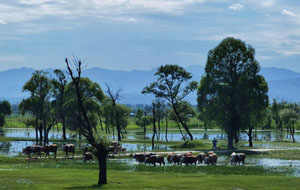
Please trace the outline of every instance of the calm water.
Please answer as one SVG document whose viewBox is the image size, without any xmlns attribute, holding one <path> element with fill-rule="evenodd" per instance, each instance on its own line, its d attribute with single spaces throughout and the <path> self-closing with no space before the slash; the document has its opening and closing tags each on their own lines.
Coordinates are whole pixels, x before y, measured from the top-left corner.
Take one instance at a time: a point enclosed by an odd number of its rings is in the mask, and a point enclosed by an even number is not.
<svg viewBox="0 0 300 190">
<path fill-rule="evenodd" d="M 35 144 L 35 141 L 11 141 L 9 142 L 0 142 L 0 154 L 4 155 L 13 156 L 17 155 L 27 146 Z M 8 137 L 31 138 L 35 138 L 35 130 L 30 128 L 23 129 L 4 129 L 4 133 L 0 134 L 2 136 Z M 193 135 L 195 139 L 200 139 L 211 140 L 215 138 L 219 140 L 226 139 L 226 135 L 220 131 L 198 131 L 192 130 Z M 279 137 L 276 132 L 272 131 L 259 131 L 255 133 L 253 140 L 258 141 L 263 141 L 267 142 L 274 141 L 280 139 L 285 139 L 290 137 L 285 135 Z M 152 149 L 151 145 L 147 144 L 138 144 L 124 143 L 121 145 L 129 151 L 151 151 Z M 136 140 L 140 140 L 144 139 L 144 135 L 142 131 L 129 131 L 127 135 L 126 133 L 123 138 L 127 139 Z M 172 130 L 168 132 L 167 137 L 169 141 L 178 141 L 184 139 L 178 130 Z M 56 139 L 62 139 L 62 131 L 52 130 L 49 134 L 49 138 Z M 261 148 L 277 148 L 272 145 L 264 144 L 254 144 L 254 146 Z M 171 148 L 166 145 L 156 145 L 155 149 L 166 150 L 171 150 Z M 165 140 L 165 132 L 161 131 L 155 138 L 158 140 Z M 76 134 L 67 133 L 67 138 L 79 138 Z M 151 139 L 152 137 L 151 131 L 148 131 L 145 137 L 147 139 Z M 300 142 L 300 134 L 298 131 L 295 135 L 296 141 Z M 248 140 L 247 135 L 241 133 L 240 138 L 243 140 Z M 61 144 L 63 143 L 58 141 L 57 144 Z M 113 139 L 113 136 L 109 136 L 109 138 Z M 188 139 L 187 134 L 184 138 Z"/>
</svg>

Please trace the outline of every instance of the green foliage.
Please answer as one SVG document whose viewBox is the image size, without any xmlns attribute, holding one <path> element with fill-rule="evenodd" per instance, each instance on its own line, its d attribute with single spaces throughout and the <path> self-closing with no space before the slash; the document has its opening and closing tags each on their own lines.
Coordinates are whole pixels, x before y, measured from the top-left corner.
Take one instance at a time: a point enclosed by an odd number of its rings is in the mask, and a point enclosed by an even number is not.
<svg viewBox="0 0 300 190">
<path fill-rule="evenodd" d="M 88 116 L 93 128 L 96 129 L 98 122 L 99 117 L 98 114 L 100 108 L 100 104 L 104 99 L 104 94 L 100 86 L 96 83 L 87 78 L 81 78 L 80 81 L 80 94 L 82 98 L 84 107 L 87 111 Z M 80 133 L 85 134 L 86 134 L 86 127 L 83 122 L 83 119 L 81 115 L 78 111 L 78 105 L 76 93 L 73 81 L 69 83 L 68 83 L 66 87 L 66 103 L 65 107 L 66 113 L 66 123 L 69 129 L 80 132 Z"/>
<path fill-rule="evenodd" d="M 172 148 L 178 149 L 176 148 L 183 149 L 190 149 L 201 148 L 205 147 L 206 149 L 206 147 L 205 143 L 199 140 L 195 140 L 191 141 L 184 141 L 172 146 Z"/>
<path fill-rule="evenodd" d="M 192 82 L 188 82 L 188 80 L 192 78 L 192 75 L 183 68 L 177 65 L 167 65 L 163 66 L 160 66 L 155 74 L 158 77 L 156 82 L 151 83 L 150 85 L 145 87 L 142 92 L 144 94 L 152 94 L 159 98 L 163 98 L 167 99 L 170 103 L 175 104 L 179 103 L 182 100 L 191 92 L 195 90 L 197 86 L 197 82 L 193 81 Z M 181 86 L 186 85 L 183 87 Z"/>
<path fill-rule="evenodd" d="M 166 99 L 171 106 L 179 122 L 187 132 L 191 140 L 193 140 L 193 137 L 188 128 L 182 117 L 179 109 L 185 97 L 192 92 L 197 88 L 197 82 L 193 81 L 189 82 L 192 77 L 191 73 L 187 72 L 184 68 L 177 65 L 166 65 L 164 66 L 160 66 L 155 74 L 157 80 L 144 88 L 142 91 L 142 94 L 153 94 L 157 98 L 162 98 Z"/>
<path fill-rule="evenodd" d="M 186 101 L 181 101 L 183 102 L 178 103 L 178 111 L 180 116 L 183 121 L 183 122 L 187 123 L 190 119 L 196 115 L 196 111 L 195 110 L 191 105 L 190 103 Z M 170 120 L 172 120 L 176 122 L 179 122 L 178 118 L 174 111 L 175 110 L 170 110 L 169 115 Z"/>
<path fill-rule="evenodd" d="M 215 48 L 209 51 L 207 62 L 205 69 L 205 76 L 202 77 L 198 91 L 198 107 L 200 111 L 205 111 L 205 115 L 209 114 L 209 118 L 213 118 L 220 126 L 224 128 L 228 135 L 228 144 L 229 148 L 233 148 L 233 138 L 236 134 L 236 132 L 242 128 L 246 128 L 251 125 L 252 120 L 262 111 L 268 106 L 268 87 L 266 82 L 262 76 L 258 74 L 259 72 L 259 63 L 254 59 L 255 51 L 251 46 L 247 46 L 243 41 L 232 38 L 226 38 Z"/>
<path fill-rule="evenodd" d="M 283 122 L 286 126 L 290 126 L 295 125 L 296 122 L 299 117 L 299 116 L 294 110 L 286 108 L 285 108 L 281 110 L 280 109 L 278 116 L 279 114 L 279 117 Z"/>
</svg>

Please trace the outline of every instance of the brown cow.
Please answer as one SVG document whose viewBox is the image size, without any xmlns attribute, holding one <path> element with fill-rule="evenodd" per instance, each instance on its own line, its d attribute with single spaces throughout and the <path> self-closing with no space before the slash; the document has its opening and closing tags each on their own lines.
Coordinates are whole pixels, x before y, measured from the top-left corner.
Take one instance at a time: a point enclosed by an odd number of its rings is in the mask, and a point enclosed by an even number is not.
<svg viewBox="0 0 300 190">
<path fill-rule="evenodd" d="M 74 159 L 75 149 L 75 145 L 73 144 L 63 144 L 63 151 L 64 151 L 66 155 L 65 154 L 65 158 L 68 158 L 68 154 L 69 152 L 73 153 L 72 159 L 73 157 Z"/>
<path fill-rule="evenodd" d="M 189 156 L 183 156 L 181 157 L 180 164 L 184 163 L 184 164 L 188 165 L 191 164 L 195 164 L 196 166 L 197 162 L 197 157 L 193 155 Z"/>
<path fill-rule="evenodd" d="M 157 162 L 158 163 L 161 165 L 161 164 L 165 165 L 164 158 L 165 157 L 157 155 L 153 155 L 149 157 L 146 157 L 145 162 L 143 163 L 148 164 L 146 163 L 150 164 L 148 165 L 153 164 L 155 167 Z"/>
<path fill-rule="evenodd" d="M 53 152 L 54 154 L 54 158 L 56 158 L 57 148 L 57 144 L 50 144 L 52 145 L 47 145 L 43 146 L 42 150 L 46 153 L 45 158 L 47 157 L 47 154 L 50 159 L 50 154 L 48 153 Z"/>
<path fill-rule="evenodd" d="M 173 151 L 171 154 L 170 152 L 167 156 L 167 162 L 170 163 L 172 163 L 170 161 L 172 156 L 177 154 L 174 153 Z"/>
<path fill-rule="evenodd" d="M 37 159 L 39 155 L 41 159 L 41 156 L 42 146 L 37 145 L 33 145 L 31 146 L 27 146 L 27 147 L 23 149 L 23 153 L 28 154 L 28 158 L 31 158 L 31 153 L 36 153 L 37 157 L 36 157 Z"/>
<path fill-rule="evenodd" d="M 216 155 L 213 151 L 209 151 L 211 152 L 208 152 L 204 160 L 204 163 L 207 164 L 212 164 L 212 165 L 217 163 L 217 156 L 218 158 L 217 153 Z"/>
<path fill-rule="evenodd" d="M 206 156 L 205 153 L 201 152 L 197 155 L 197 160 L 199 164 L 203 164 Z"/>
</svg>

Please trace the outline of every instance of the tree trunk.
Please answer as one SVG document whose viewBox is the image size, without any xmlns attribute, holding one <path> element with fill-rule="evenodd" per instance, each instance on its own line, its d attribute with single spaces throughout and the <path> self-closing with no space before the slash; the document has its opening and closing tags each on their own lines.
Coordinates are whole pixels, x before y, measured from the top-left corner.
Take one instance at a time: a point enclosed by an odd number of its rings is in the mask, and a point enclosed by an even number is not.
<svg viewBox="0 0 300 190">
<path fill-rule="evenodd" d="M 152 109 L 153 113 L 153 128 L 152 143 L 152 149 L 153 151 L 155 147 L 154 146 L 154 141 L 156 133 L 156 116 L 155 109 L 155 105 L 153 102 L 153 111 Z"/>
<path fill-rule="evenodd" d="M 233 143 L 234 137 L 234 133 L 231 131 L 229 131 L 228 134 L 228 149 L 234 149 Z"/>
<path fill-rule="evenodd" d="M 114 125 L 112 125 L 113 137 L 114 140 L 115 138 L 115 134 Z"/>
<path fill-rule="evenodd" d="M 290 133 L 294 144 L 296 142 L 294 137 L 294 133 L 295 131 L 294 126 L 291 126 L 290 129 Z"/>
<path fill-rule="evenodd" d="M 35 127 L 36 139 L 36 143 L 38 146 L 38 119 L 36 116 Z"/>
<path fill-rule="evenodd" d="M 46 120 L 44 117 L 43 121 L 43 125 L 44 135 L 44 145 L 48 144 L 47 143 L 47 131 Z"/>
<path fill-rule="evenodd" d="M 184 136 L 180 127 L 179 123 L 176 121 L 176 123 L 182 136 L 184 141 L 186 141 L 185 137 Z"/>
<path fill-rule="evenodd" d="M 207 131 L 207 123 L 205 119 L 204 124 L 205 131 Z"/>
<path fill-rule="evenodd" d="M 161 139 L 160 138 L 161 125 L 160 127 L 161 121 L 159 116 L 157 120 L 158 120 L 158 127 L 157 140 Z"/>
<path fill-rule="evenodd" d="M 168 118 L 166 116 L 166 129 L 165 138 L 168 143 L 168 136 L 167 138 L 168 130 Z"/>
<path fill-rule="evenodd" d="M 249 142 L 249 147 L 253 147 L 252 133 L 253 129 L 250 125 L 248 133 L 246 134 L 248 134 Z"/>
<path fill-rule="evenodd" d="M 63 133 L 63 140 L 65 141 L 67 139 L 66 136 L 66 127 L 65 122 L 65 118 L 63 115 L 62 119 Z"/>
<path fill-rule="evenodd" d="M 146 125 L 144 124 L 143 128 L 144 126 L 144 141 L 146 138 Z"/>
<path fill-rule="evenodd" d="M 173 104 L 173 109 L 176 115 L 179 120 L 179 121 L 182 125 L 184 129 L 185 129 L 188 134 L 190 138 L 190 140 L 193 140 L 193 137 L 191 133 L 186 125 L 183 121 L 178 112 L 175 105 L 173 103 L 172 106 Z"/>
<path fill-rule="evenodd" d="M 239 141 L 239 136 L 238 132 L 237 132 L 234 137 L 236 137 L 234 139 L 235 143 L 238 143 Z"/>
<path fill-rule="evenodd" d="M 99 167 L 99 172 L 98 185 L 102 185 L 107 184 L 107 170 L 106 165 L 107 155 L 107 151 L 103 150 L 100 148 L 98 148 L 98 155 L 97 155 Z"/>
<path fill-rule="evenodd" d="M 39 127 L 40 138 L 39 142 L 40 140 L 39 145 L 42 145 L 43 140 L 43 136 L 42 132 L 43 130 L 42 125 L 40 122 Z"/>
</svg>

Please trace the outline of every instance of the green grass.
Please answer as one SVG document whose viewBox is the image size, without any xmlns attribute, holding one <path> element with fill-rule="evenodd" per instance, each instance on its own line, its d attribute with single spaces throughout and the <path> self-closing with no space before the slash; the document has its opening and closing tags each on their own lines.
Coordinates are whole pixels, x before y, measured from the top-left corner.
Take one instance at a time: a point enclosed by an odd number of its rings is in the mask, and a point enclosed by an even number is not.
<svg viewBox="0 0 300 190">
<path fill-rule="evenodd" d="M 300 159 L 299 154 L 300 156 L 300 149 L 290 149 L 286 150 L 273 150 L 265 152 L 262 152 L 259 156 L 259 157 L 268 158 L 280 159 L 291 160 L 298 160 Z"/>
<path fill-rule="evenodd" d="M 109 161 L 108 164 L 108 184 L 101 187 L 103 189 L 122 189 L 126 190 L 145 189 L 168 189 L 166 190 L 182 189 L 229 190 L 245 189 L 249 190 L 260 189 L 270 189 L 279 190 L 284 189 L 295 190 L 299 188 L 300 182 L 298 178 L 285 176 L 288 170 L 284 173 L 265 169 L 262 167 L 256 167 L 214 166 L 177 166 L 157 167 L 141 165 L 130 165 Z M 96 184 L 98 177 L 98 165 L 96 162 L 84 163 L 82 161 L 69 159 L 38 159 L 28 160 L 17 157 L 13 158 L 0 157 L 0 187 L 6 189 L 100 189 Z"/>
</svg>

